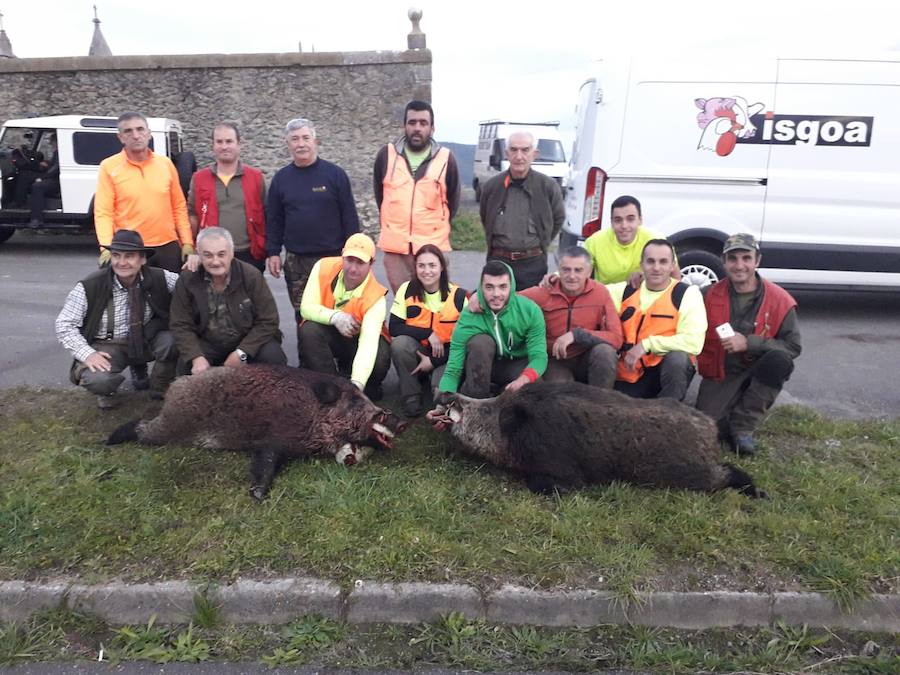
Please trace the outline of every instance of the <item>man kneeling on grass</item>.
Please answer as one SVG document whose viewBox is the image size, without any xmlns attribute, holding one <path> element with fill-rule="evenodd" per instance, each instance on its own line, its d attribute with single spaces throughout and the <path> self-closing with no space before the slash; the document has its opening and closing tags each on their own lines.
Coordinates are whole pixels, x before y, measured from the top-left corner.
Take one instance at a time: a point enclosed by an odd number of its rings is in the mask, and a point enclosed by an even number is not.
<svg viewBox="0 0 900 675">
<path fill-rule="evenodd" d="M 202 269 L 184 271 L 178 281 L 172 299 L 170 324 L 180 355 L 177 374 L 196 374 L 213 366 L 240 367 L 249 362 L 256 362 L 285 365 L 288 361 L 281 347 L 282 336 L 279 327 L 279 316 L 274 298 L 260 271 L 253 265 L 236 259 L 232 234 L 224 228 L 210 227 L 200 231 L 196 242 Z"/>
<path fill-rule="evenodd" d="M 163 269 L 147 267 L 147 259 L 154 251 L 144 246 L 141 235 L 134 231 L 122 229 L 115 233 L 110 244 L 102 247 L 110 253 L 110 265 L 92 273 L 74 286 L 55 322 L 57 340 L 75 357 L 70 372 L 70 380 L 98 396 L 98 404 L 101 409 L 113 408 L 118 402 L 115 394 L 125 379 L 121 372 L 130 366 L 141 366 L 156 360 L 149 381 L 140 378 L 133 382 L 135 389 L 151 389 L 151 395 L 161 397 L 175 375 L 176 352 L 174 339 L 168 328 L 171 294 L 179 276 Z"/>
<path fill-rule="evenodd" d="M 538 379 L 547 368 L 546 327 L 541 309 L 531 300 L 516 294 L 514 276 L 509 266 L 497 260 L 489 260 L 483 269 L 477 295 L 480 312 L 474 312 L 468 306 L 463 309 L 451 339 L 449 359 L 438 389 L 445 392 L 458 392 L 473 398 L 489 398 L 492 384 L 513 391 Z"/>
</svg>

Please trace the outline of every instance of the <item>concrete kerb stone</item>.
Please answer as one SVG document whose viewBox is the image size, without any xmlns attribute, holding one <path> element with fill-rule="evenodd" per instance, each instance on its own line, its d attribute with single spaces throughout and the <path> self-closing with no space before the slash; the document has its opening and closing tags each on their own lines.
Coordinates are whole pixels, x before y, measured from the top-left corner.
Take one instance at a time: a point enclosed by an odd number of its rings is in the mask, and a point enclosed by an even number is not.
<svg viewBox="0 0 900 675">
<path fill-rule="evenodd" d="M 316 614 L 339 620 L 342 615 L 342 595 L 340 585 L 312 578 L 306 579 L 281 579 L 265 581 L 239 580 L 230 585 L 217 587 L 210 590 L 209 599 L 217 607 L 224 621 L 237 624 L 283 624 L 308 614 Z"/>
<path fill-rule="evenodd" d="M 64 598 L 69 584 L 62 582 L 38 583 L 18 581 L 0 582 L 0 621 L 7 622 L 21 622 L 26 620 L 33 614 L 46 609 L 51 609 L 60 605 Z"/>
<path fill-rule="evenodd" d="M 900 595 L 875 595 L 857 604 L 852 612 L 844 612 L 828 597 L 815 593 L 775 593 L 772 611 L 772 621 L 782 621 L 787 624 L 805 624 L 816 627 L 825 627 L 859 631 L 900 632 Z"/>
<path fill-rule="evenodd" d="M 69 607 L 76 611 L 93 614 L 112 624 L 140 624 L 148 622 L 153 615 L 159 624 L 187 623 L 194 613 L 194 595 L 197 591 L 195 586 L 185 581 L 162 581 L 164 582 L 131 584 L 119 582 L 90 586 L 77 584 L 70 586 L 66 593 Z"/>
<path fill-rule="evenodd" d="M 485 608 L 481 593 L 472 586 L 457 584 L 403 583 L 394 584 L 358 581 L 346 599 L 346 620 L 351 623 L 409 623 L 432 622 L 451 612 L 459 612 L 470 618 L 485 618 Z"/>
<path fill-rule="evenodd" d="M 637 603 L 626 611 L 631 624 L 689 629 L 701 629 L 738 626 L 752 627 L 768 625 L 771 621 L 772 596 L 767 594 L 744 592 L 658 592 L 639 594 Z"/>
<path fill-rule="evenodd" d="M 194 595 L 204 591 L 225 622 L 240 624 L 282 624 L 311 613 L 355 623 L 428 623 L 456 611 L 473 620 L 482 618 L 499 623 L 582 627 L 604 624 L 633 624 L 692 629 L 771 625 L 780 620 L 787 624 L 873 632 L 900 632 L 900 595 L 876 595 L 860 603 L 850 612 L 844 612 L 828 597 L 817 593 L 663 592 L 639 594 L 635 602 L 626 603 L 612 593 L 591 590 L 543 591 L 508 585 L 486 595 L 468 584 L 450 584 L 357 582 L 345 596 L 337 584 L 317 579 L 301 578 L 259 581 L 242 579 L 230 585 L 198 584 L 184 581 L 132 584 L 120 582 L 92 585 L 53 581 L 43 583 L 16 581 L 0 582 L 0 622 L 23 621 L 39 611 L 62 606 L 96 615 L 112 624 L 144 624 L 155 614 L 158 624 L 187 623 L 195 612 Z"/>
<path fill-rule="evenodd" d="M 583 590 L 561 591 L 548 591 L 536 590 L 513 585 L 504 585 L 498 590 L 487 595 L 487 620 L 500 623 L 542 625 L 547 626 L 573 626 L 584 627 L 602 624 L 616 624 L 627 623 L 627 618 L 621 603 L 614 594 L 598 591 Z"/>
</svg>

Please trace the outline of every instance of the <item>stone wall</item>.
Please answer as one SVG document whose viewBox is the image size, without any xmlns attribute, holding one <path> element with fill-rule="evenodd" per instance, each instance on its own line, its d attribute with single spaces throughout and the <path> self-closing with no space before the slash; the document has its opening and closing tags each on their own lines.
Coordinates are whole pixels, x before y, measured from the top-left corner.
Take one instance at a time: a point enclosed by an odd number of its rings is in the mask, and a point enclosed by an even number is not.
<svg viewBox="0 0 900 675">
<path fill-rule="evenodd" d="M 225 119 L 237 122 L 242 132 L 244 161 L 262 169 L 268 177 L 289 161 L 281 130 L 290 118 L 307 117 L 317 126 L 320 156 L 340 165 L 349 173 L 363 226 L 370 231 L 376 229 L 378 220 L 372 190 L 372 164 L 378 147 L 401 133 L 404 106 L 413 98 L 431 100 L 431 54 L 427 49 L 401 52 L 302 53 L 286 54 L 85 57 L 0 60 L 0 120 L 30 116 L 62 114 L 117 115 L 126 110 L 137 110 L 150 117 L 169 117 L 182 121 L 187 149 L 194 151 L 201 166 L 211 160 L 209 136 L 215 122 Z"/>
</svg>

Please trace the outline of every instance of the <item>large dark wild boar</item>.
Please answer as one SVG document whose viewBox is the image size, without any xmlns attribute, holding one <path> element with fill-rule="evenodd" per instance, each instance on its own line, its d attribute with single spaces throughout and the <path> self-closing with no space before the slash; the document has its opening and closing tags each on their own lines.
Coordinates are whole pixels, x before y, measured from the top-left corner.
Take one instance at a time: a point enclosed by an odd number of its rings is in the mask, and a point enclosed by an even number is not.
<svg viewBox="0 0 900 675">
<path fill-rule="evenodd" d="M 577 383 L 539 382 L 491 399 L 475 400 L 459 394 L 441 394 L 437 408 L 427 416 L 439 428 L 450 427 L 452 435 L 470 452 L 500 467 L 523 475 L 531 491 L 545 493 L 618 480 L 644 486 L 712 491 L 730 487 L 754 498 L 767 496 L 755 487 L 751 477 L 733 465 L 719 463 L 720 450 L 715 422 L 703 413 L 681 403 L 665 399 L 643 400 Z"/>
<path fill-rule="evenodd" d="M 316 454 L 331 454 L 347 465 L 356 463 L 363 445 L 388 450 L 395 435 L 404 429 L 399 419 L 389 411 L 379 408 L 346 379 L 287 366 L 252 365 L 240 368 L 213 368 L 194 376 L 179 378 L 169 387 L 160 415 L 149 421 L 134 420 L 116 429 L 106 442 L 111 445 L 131 441 L 149 444 L 173 444 L 194 445 L 212 449 L 244 450 L 252 453 L 250 494 L 257 499 L 264 499 L 281 464 L 288 459 Z"/>
</svg>

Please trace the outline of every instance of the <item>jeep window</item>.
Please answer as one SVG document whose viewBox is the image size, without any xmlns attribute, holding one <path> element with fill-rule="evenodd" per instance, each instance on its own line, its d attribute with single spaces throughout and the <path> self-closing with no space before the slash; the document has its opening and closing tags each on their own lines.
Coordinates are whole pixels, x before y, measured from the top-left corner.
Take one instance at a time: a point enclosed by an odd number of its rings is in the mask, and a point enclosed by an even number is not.
<svg viewBox="0 0 900 675">
<path fill-rule="evenodd" d="M 537 161 L 550 162 L 566 162 L 565 155 L 562 143 L 558 140 L 546 139 L 538 139 L 538 150 Z"/>
<path fill-rule="evenodd" d="M 24 145 L 32 149 L 36 140 L 35 129 L 26 128 L 8 127 L 3 130 L 2 138 L 0 136 L 0 146 L 4 149 L 19 149 Z"/>
<path fill-rule="evenodd" d="M 102 160 L 121 151 L 123 146 L 115 133 L 81 132 L 76 131 L 73 135 L 73 150 L 75 162 L 80 165 L 99 165 Z"/>
<path fill-rule="evenodd" d="M 182 151 L 181 142 L 178 132 L 172 131 L 167 132 L 168 157 L 174 157 Z"/>
</svg>

